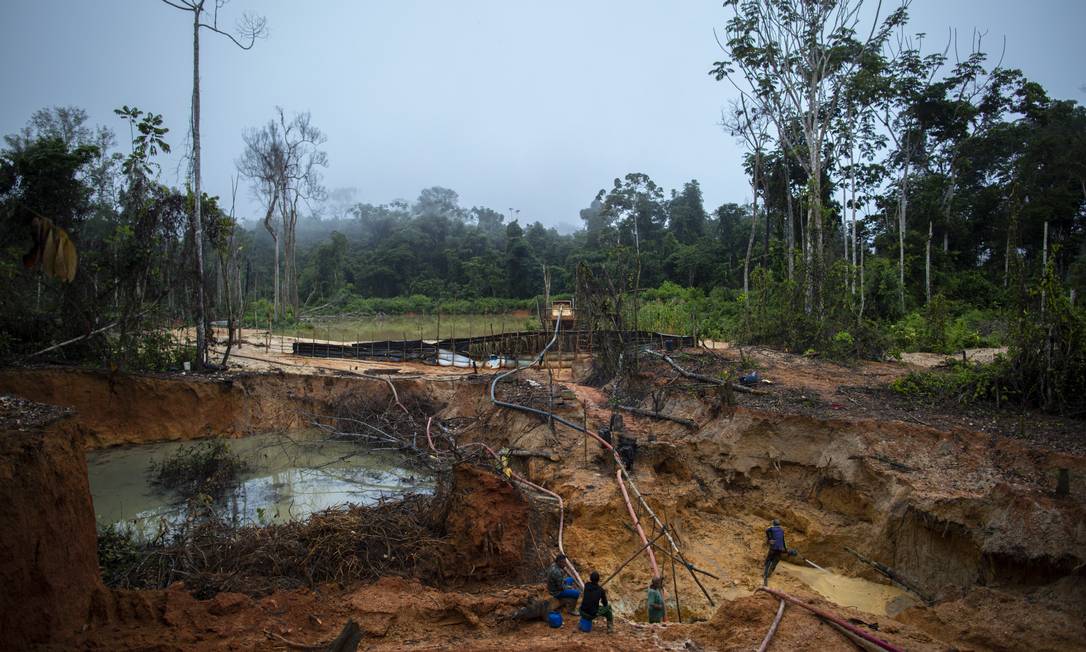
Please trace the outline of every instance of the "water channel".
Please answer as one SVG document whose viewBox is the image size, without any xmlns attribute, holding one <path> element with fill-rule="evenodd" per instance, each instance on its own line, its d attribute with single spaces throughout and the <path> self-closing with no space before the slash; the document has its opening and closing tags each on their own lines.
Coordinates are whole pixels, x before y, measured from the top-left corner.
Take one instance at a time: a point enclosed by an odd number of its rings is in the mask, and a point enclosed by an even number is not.
<svg viewBox="0 0 1086 652">
<path fill-rule="evenodd" d="M 349 504 L 370 505 L 383 497 L 393 497 L 411 493 L 431 493 L 433 481 L 425 472 L 407 465 L 403 457 L 393 453 L 369 451 L 354 442 L 328 439 L 324 433 L 315 431 L 265 433 L 228 441 L 229 447 L 249 465 L 238 487 L 224 498 L 219 507 L 220 513 L 233 524 L 266 524 L 304 518 L 321 510 Z M 161 528 L 174 525 L 183 518 L 185 507 L 176 495 L 152 484 L 149 470 L 153 461 L 160 461 L 175 452 L 183 443 L 165 442 L 110 448 L 87 453 L 88 473 L 98 526 L 113 525 L 144 540 L 155 537 Z"/>
</svg>

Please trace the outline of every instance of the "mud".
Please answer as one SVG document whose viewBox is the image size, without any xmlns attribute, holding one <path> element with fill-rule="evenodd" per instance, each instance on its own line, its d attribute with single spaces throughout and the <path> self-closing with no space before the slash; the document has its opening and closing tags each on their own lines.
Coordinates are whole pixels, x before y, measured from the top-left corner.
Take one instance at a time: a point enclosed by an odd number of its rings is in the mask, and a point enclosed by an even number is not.
<svg viewBox="0 0 1086 652">
<path fill-rule="evenodd" d="M 227 647 L 287 649 L 288 641 L 309 645 L 330 641 L 349 616 L 362 623 L 371 649 L 752 649 L 761 642 L 778 602 L 760 591 L 764 530 L 771 518 L 781 519 L 790 545 L 831 573 L 781 563 L 770 585 L 839 615 L 878 628 L 878 635 L 907 649 L 1085 649 L 1086 596 L 1082 579 L 1086 550 L 1086 457 L 988 433 L 847 414 L 833 417 L 742 406 L 725 411 L 693 390 L 670 393 L 665 411 L 699 422 L 696 432 L 675 424 L 625 415 L 628 430 L 640 439 L 634 480 L 656 512 L 670 523 L 690 563 L 720 578 L 700 577 L 713 605 L 682 566 L 659 555 L 666 581 L 669 624 L 644 626 L 648 566 L 638 558 L 606 586 L 620 619 L 615 635 L 508 622 L 505 617 L 542 592 L 539 585 L 525 584 L 547 564 L 533 544 L 553 545 L 555 532 L 532 514 L 554 512 L 554 503 L 511 487 L 491 472 L 459 480 L 475 490 L 461 493 L 444 521 L 463 578 L 446 586 L 425 586 L 409 578 L 386 578 L 373 585 L 332 585 L 255 599 L 223 593 L 209 601 L 196 601 L 179 585 L 166 591 L 116 592 L 82 582 L 83 629 L 71 628 L 80 618 L 66 616 L 66 640 L 88 648 L 223 649 Z M 51 399 L 78 412 L 50 433 L 68 432 L 67 445 L 52 452 L 71 474 L 82 459 L 81 448 L 128 442 L 199 437 L 213 428 L 239 436 L 258 430 L 302 425 L 297 412 L 318 410 L 354 392 L 389 392 L 385 381 L 334 377 L 247 374 L 217 380 L 159 377 L 115 377 L 95 373 L 42 370 L 0 373 L 0 390 Z M 397 381 L 398 391 L 423 396 L 441 418 L 463 420 L 459 442 L 480 441 L 494 447 L 553 448 L 562 459 L 514 458 L 514 470 L 562 495 L 566 503 L 565 549 L 581 570 L 607 575 L 640 548 L 601 448 L 578 433 L 489 405 L 483 384 L 467 376 L 451 382 Z M 841 634 L 801 608 L 788 607 L 773 649 L 850 649 Z M 564 382 L 576 399 L 558 406 L 564 417 L 598 427 L 609 418 L 608 397 L 598 390 Z M 928 607 L 843 550 L 845 545 L 894 568 L 937 599 Z M 1071 496 L 1054 496 L 1056 472 L 1063 467 L 1071 474 Z M 21 508 L 36 513 L 44 505 L 22 497 Z M 546 387 L 549 377 L 531 370 L 524 375 Z M 677 596 L 683 623 L 674 616 Z"/>
</svg>

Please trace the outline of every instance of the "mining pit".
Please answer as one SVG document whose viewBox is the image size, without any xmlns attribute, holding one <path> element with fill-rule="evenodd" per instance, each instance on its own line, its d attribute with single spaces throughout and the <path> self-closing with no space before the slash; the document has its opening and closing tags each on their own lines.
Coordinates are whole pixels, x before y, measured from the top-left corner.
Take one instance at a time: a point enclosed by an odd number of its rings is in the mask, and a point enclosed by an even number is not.
<svg viewBox="0 0 1086 652">
<path fill-rule="evenodd" d="M 646 359 L 628 386 L 594 388 L 579 383 L 585 368 L 525 370 L 496 386 L 497 400 L 534 407 L 595 432 L 610 422 L 617 401 L 643 412 L 621 411 L 625 436 L 638 442 L 628 481 L 620 486 L 613 457 L 598 440 L 552 419 L 502 407 L 489 400 L 489 373 L 428 375 L 404 363 L 398 373 L 377 378 L 314 366 L 299 373 L 237 369 L 211 377 L 124 374 L 57 368 L 13 369 L 0 372 L 0 508 L 5 526 L 0 533 L 0 645 L 6 649 L 325 649 L 352 620 L 366 649 L 757 650 L 778 613 L 779 597 L 761 590 L 766 526 L 778 518 L 796 555 L 782 561 L 768 585 L 901 650 L 1086 650 L 1086 459 L 1067 426 L 1048 441 L 997 428 L 971 428 L 946 414 L 903 411 L 874 390 L 906 367 L 885 362 L 849 370 L 766 353 L 762 374 L 777 381 L 756 395 L 736 394 L 680 375 L 661 361 Z M 234 510 L 240 528 L 187 555 L 219 555 L 215 562 L 174 556 L 156 588 L 112 588 L 103 583 L 96 546 L 97 527 L 146 515 L 162 519 L 166 504 L 134 504 L 149 494 L 140 475 L 151 447 L 222 436 L 255 446 L 285 435 L 292 443 L 317 440 L 315 423 L 334 431 L 351 418 L 397 434 L 403 450 L 391 454 L 370 443 L 336 441 L 316 458 L 272 464 L 266 484 L 299 484 L 287 470 L 337 469 L 333 495 L 295 510 L 281 494 L 260 508 L 279 519 L 254 518 L 255 506 Z M 600 571 L 615 612 L 615 632 L 578 632 L 574 616 L 558 629 L 510 617 L 532 600 L 545 597 L 542 574 L 561 545 L 581 576 Z M 768 650 L 853 650 L 858 639 L 810 610 L 788 603 Z M 645 594 L 653 573 L 634 522 L 641 524 L 665 581 L 667 623 L 648 625 Z M 737 364 L 727 353 L 690 350 L 680 359 L 686 367 Z M 892 570 L 901 581 L 893 583 L 860 556 Z M 844 373 L 855 380 L 848 388 L 831 381 Z M 627 507 L 622 487 L 641 496 Z M 363 506 L 324 511 L 344 502 Z"/>
</svg>

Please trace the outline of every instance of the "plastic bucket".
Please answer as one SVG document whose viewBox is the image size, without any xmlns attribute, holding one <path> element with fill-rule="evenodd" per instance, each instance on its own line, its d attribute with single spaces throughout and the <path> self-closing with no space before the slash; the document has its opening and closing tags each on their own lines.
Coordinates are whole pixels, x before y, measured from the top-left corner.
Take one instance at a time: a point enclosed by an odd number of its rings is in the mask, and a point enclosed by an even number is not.
<svg viewBox="0 0 1086 652">
<path fill-rule="evenodd" d="M 563 621 L 562 617 L 560 613 L 556 611 L 549 612 L 547 617 L 547 621 L 550 627 L 554 628 L 558 628 L 562 627 Z"/>
<path fill-rule="evenodd" d="M 581 616 L 578 627 L 581 632 L 591 632 L 592 628 L 592 620 L 582 617 Z"/>
</svg>

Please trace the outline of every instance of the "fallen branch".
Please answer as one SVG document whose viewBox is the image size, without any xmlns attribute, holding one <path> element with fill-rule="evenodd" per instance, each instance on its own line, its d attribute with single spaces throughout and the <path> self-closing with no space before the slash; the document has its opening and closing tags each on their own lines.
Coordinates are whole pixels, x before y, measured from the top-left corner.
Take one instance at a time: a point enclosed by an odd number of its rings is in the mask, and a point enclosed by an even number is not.
<svg viewBox="0 0 1086 652">
<path fill-rule="evenodd" d="M 677 423 L 691 429 L 696 429 L 699 427 L 697 423 L 691 420 L 667 415 L 637 407 L 618 405 L 617 409 L 632 413 L 638 415 Z"/>
<path fill-rule="evenodd" d="M 765 395 L 766 392 L 753 389 L 737 383 L 732 383 L 716 378 L 688 371 L 676 363 L 668 356 L 664 354 L 646 349 L 646 354 L 663 359 L 666 362 L 674 369 L 683 376 L 688 378 L 715 385 L 727 385 L 733 390 L 738 392 L 756 395 Z"/>
<path fill-rule="evenodd" d="M 120 322 L 116 321 L 109 324 L 84 335 L 74 338 L 68 340 L 46 348 L 30 354 L 24 357 L 23 361 L 37 356 L 69 345 L 86 339 L 117 326 Z"/>
</svg>

